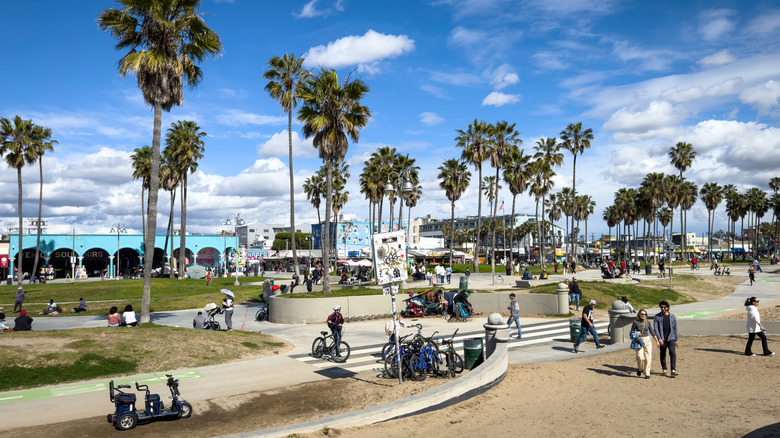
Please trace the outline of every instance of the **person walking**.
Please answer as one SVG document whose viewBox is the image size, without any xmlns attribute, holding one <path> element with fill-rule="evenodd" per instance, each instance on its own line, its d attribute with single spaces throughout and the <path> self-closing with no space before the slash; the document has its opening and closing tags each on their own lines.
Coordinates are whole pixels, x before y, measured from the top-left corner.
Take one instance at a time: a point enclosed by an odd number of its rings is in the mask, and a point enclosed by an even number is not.
<svg viewBox="0 0 780 438">
<path fill-rule="evenodd" d="M 234 310 L 234 306 L 232 297 L 228 296 L 223 299 L 223 308 L 225 316 L 225 323 L 228 331 L 232 331 L 232 318 Z"/>
<path fill-rule="evenodd" d="M 589 333 L 592 335 L 597 348 L 598 349 L 604 348 L 604 345 L 600 344 L 597 332 L 593 320 L 593 312 L 596 304 L 597 304 L 596 300 L 591 300 L 587 306 L 583 307 L 583 310 L 581 320 L 581 333 L 573 348 L 574 353 L 578 353 L 580 344 L 587 340 L 587 334 Z"/>
<path fill-rule="evenodd" d="M 445 271 L 446 275 L 447 284 L 451 284 L 452 270 L 451 266 L 447 266 Z"/>
<path fill-rule="evenodd" d="M 519 304 L 516 300 L 516 296 L 515 293 L 510 293 L 509 297 L 510 299 L 510 305 L 506 308 L 510 310 L 510 316 L 507 322 L 507 328 L 509 329 L 513 321 L 517 329 L 517 338 L 518 340 L 522 338 L 521 327 L 519 321 Z"/>
<path fill-rule="evenodd" d="M 761 323 L 758 309 L 759 301 L 757 297 L 751 297 L 746 300 L 745 304 L 747 312 L 747 321 L 748 339 L 744 354 L 747 356 L 757 356 L 752 351 L 752 345 L 755 338 L 757 336 L 761 339 L 763 352 L 763 356 L 773 356 L 776 354 L 769 350 L 767 340 L 765 333 L 765 329 Z"/>
<path fill-rule="evenodd" d="M 654 330 L 653 324 L 647 320 L 647 313 L 645 309 L 640 309 L 637 314 L 637 318 L 632 325 L 631 332 L 637 332 L 642 345 L 640 349 L 636 350 L 637 372 L 637 376 L 645 375 L 645 379 L 649 379 L 652 359 L 652 340 L 659 345 L 659 341 Z"/>
<path fill-rule="evenodd" d="M 658 263 L 658 266 L 660 274 L 660 278 L 665 278 L 665 264 L 663 259 L 660 259 Z"/>
<path fill-rule="evenodd" d="M 582 292 L 580 288 L 576 277 L 572 277 L 572 281 L 569 285 L 570 301 L 569 305 L 576 300 L 576 310 L 578 311 L 580 310 L 579 306 L 582 298 Z"/>
<path fill-rule="evenodd" d="M 211 286 L 212 276 L 211 278 L 211 273 L 210 269 L 207 269 L 206 274 L 206 286 Z"/>
<path fill-rule="evenodd" d="M 660 312 L 654 316 L 654 328 L 655 334 L 658 340 L 660 352 L 660 361 L 663 375 L 667 376 L 667 368 L 666 355 L 668 349 L 671 365 L 671 376 L 679 375 L 676 369 L 676 347 L 678 346 L 679 336 L 676 319 L 675 315 L 671 314 L 668 302 L 662 300 L 659 304 Z"/>
<path fill-rule="evenodd" d="M 22 286 L 18 286 L 16 296 L 15 298 L 14 313 L 18 313 L 21 312 L 23 303 L 26 297 L 26 295 L 24 291 Z M 17 309 L 18 306 L 18 311 Z"/>
<path fill-rule="evenodd" d="M 747 271 L 749 276 L 750 286 L 753 286 L 753 284 L 755 281 L 755 271 L 752 265 L 750 265 L 748 271 Z"/>
</svg>

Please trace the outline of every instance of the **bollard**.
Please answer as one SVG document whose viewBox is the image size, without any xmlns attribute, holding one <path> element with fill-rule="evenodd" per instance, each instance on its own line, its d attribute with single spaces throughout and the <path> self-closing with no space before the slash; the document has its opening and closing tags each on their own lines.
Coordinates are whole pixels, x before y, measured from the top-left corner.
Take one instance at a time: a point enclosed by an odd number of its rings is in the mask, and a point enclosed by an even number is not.
<svg viewBox="0 0 780 438">
<path fill-rule="evenodd" d="M 486 347 L 485 345 L 485 359 L 489 358 L 496 349 L 496 344 L 500 342 L 505 344 L 509 339 L 509 332 L 503 317 L 498 313 L 493 313 L 488 316 L 488 322 L 482 326 L 485 328 Z"/>
<path fill-rule="evenodd" d="M 557 300 L 557 314 L 569 314 L 569 302 L 568 295 L 569 291 L 568 286 L 564 283 L 558 283 L 556 290 Z"/>
</svg>

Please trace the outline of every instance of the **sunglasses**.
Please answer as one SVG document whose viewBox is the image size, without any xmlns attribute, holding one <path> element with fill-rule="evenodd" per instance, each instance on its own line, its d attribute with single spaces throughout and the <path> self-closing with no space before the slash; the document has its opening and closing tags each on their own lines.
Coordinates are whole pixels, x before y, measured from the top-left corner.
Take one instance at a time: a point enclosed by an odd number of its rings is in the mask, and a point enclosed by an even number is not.
<svg viewBox="0 0 780 438">
<path fill-rule="evenodd" d="M 647 316 L 647 314 L 645 313 L 640 313 L 639 316 Z"/>
</svg>

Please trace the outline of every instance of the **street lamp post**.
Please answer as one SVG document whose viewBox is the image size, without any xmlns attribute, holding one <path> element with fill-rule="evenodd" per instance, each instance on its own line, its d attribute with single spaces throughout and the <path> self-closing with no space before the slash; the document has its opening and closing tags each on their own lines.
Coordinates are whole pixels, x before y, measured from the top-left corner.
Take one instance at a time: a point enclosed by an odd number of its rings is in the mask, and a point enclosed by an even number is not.
<svg viewBox="0 0 780 438">
<path fill-rule="evenodd" d="M 111 233 L 117 232 L 117 247 L 116 264 L 114 268 L 114 278 L 118 279 L 119 264 L 120 258 L 120 233 L 127 233 L 127 230 L 124 224 L 118 222 L 113 224 L 110 232 Z"/>
<path fill-rule="evenodd" d="M 235 222 L 234 227 L 234 233 L 236 240 L 236 245 L 235 252 L 236 250 L 235 267 L 235 280 L 234 285 L 239 286 L 240 284 L 238 280 L 238 266 L 240 258 L 239 246 L 239 242 L 237 232 L 237 226 L 243 226 L 245 222 L 243 218 L 241 213 L 230 213 L 227 218 L 225 223 L 226 227 L 231 225 L 231 216 L 233 217 Z"/>
</svg>

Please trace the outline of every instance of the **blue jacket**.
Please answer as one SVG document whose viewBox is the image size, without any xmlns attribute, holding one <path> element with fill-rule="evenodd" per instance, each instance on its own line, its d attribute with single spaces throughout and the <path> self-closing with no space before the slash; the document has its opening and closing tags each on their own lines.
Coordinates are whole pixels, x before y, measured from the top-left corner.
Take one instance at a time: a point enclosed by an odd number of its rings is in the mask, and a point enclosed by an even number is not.
<svg viewBox="0 0 780 438">
<path fill-rule="evenodd" d="M 671 330 L 668 335 L 664 332 L 663 321 L 663 314 L 660 312 L 654 316 L 654 330 L 657 337 L 660 340 L 679 341 L 679 335 L 677 327 L 676 317 L 670 313 L 670 326 Z"/>
</svg>

